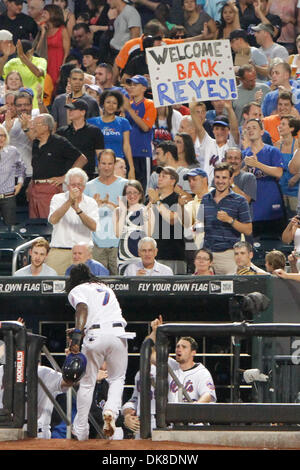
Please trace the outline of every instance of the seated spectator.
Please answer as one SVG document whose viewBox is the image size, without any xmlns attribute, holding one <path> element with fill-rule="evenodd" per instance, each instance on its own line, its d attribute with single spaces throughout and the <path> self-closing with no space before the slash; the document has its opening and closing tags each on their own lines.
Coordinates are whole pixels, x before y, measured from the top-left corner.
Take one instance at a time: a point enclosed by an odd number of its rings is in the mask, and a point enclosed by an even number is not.
<svg viewBox="0 0 300 470">
<path fill-rule="evenodd" d="M 211 251 L 207 249 L 203 248 L 196 252 L 196 254 L 194 260 L 194 264 L 195 270 L 193 274 L 194 275 L 201 276 L 205 276 L 214 275 L 213 264 L 213 255 Z"/>
<path fill-rule="evenodd" d="M 50 250 L 49 244 L 47 240 L 41 237 L 33 242 L 29 251 L 29 254 L 31 258 L 31 264 L 23 267 L 15 272 L 13 276 L 57 276 L 57 272 L 52 268 L 46 264 L 47 257 Z"/>
<path fill-rule="evenodd" d="M 0 30 L 6 30 L 10 31 L 13 35 L 13 41 L 15 45 L 18 40 L 33 40 L 36 36 L 38 32 L 38 26 L 36 22 L 28 15 L 22 12 L 23 4 L 23 0 L 5 0 L 6 7 L 6 11 L 0 15 Z"/>
<path fill-rule="evenodd" d="M 286 269 L 286 259 L 285 254 L 278 250 L 273 250 L 265 255 L 265 263 L 266 269 L 268 273 L 273 274 L 275 270 L 279 269 L 284 270 Z"/>
<path fill-rule="evenodd" d="M 214 262 L 213 266 L 216 274 L 229 274 L 235 271 L 235 267 L 233 245 L 240 240 L 242 234 L 250 236 L 252 232 L 252 225 L 249 205 L 246 198 L 234 192 L 230 189 L 231 180 L 233 173 L 232 167 L 225 162 L 216 164 L 214 171 L 214 181 L 215 189 L 203 196 L 197 216 L 197 220 L 204 225 L 204 248 L 210 249 L 213 253 Z"/>
<path fill-rule="evenodd" d="M 18 71 L 14 70 L 13 70 L 7 74 L 5 80 L 5 92 L 12 91 L 19 91 L 20 88 L 25 86 L 24 85 L 23 80 L 21 75 Z"/>
<path fill-rule="evenodd" d="M 149 237 L 145 237 L 140 239 L 138 243 L 138 254 L 140 258 L 140 261 L 134 262 L 129 264 L 125 269 L 124 276 L 169 276 L 174 274 L 171 268 L 163 264 L 157 262 L 155 258 L 156 258 L 158 251 L 156 242 L 153 238 Z"/>
<path fill-rule="evenodd" d="M 97 229 L 99 222 L 98 205 L 94 199 L 84 194 L 84 190 L 88 179 L 87 175 L 81 168 L 71 168 L 67 173 L 65 177 L 65 182 L 67 187 L 67 191 L 53 196 L 51 200 L 48 220 L 53 227 L 50 244 L 51 248 L 48 257 L 48 264 L 56 270 L 58 274 L 63 276 L 66 270 L 72 263 L 72 255 L 71 251 L 73 246 L 80 242 L 92 243 L 92 235 Z"/>
<path fill-rule="evenodd" d="M 241 29 L 239 17 L 239 12 L 236 6 L 233 2 L 228 2 L 223 5 L 221 9 L 220 16 L 220 20 L 217 24 L 218 31 L 217 35 L 217 39 L 229 39 L 230 33 L 235 30 Z"/>
<path fill-rule="evenodd" d="M 283 174 L 279 182 L 282 191 L 284 203 L 289 218 L 296 214 L 298 202 L 299 180 L 300 176 L 299 174 L 293 175 L 289 172 L 288 166 L 295 152 L 298 148 L 298 142 L 297 135 L 300 128 L 300 120 L 296 119 L 291 116 L 287 115 L 286 116 L 282 115 L 280 121 L 278 128 L 280 139 L 275 145 L 281 152 L 283 163 Z"/>
<path fill-rule="evenodd" d="M 64 274 L 67 276 L 69 275 L 72 268 L 75 265 L 82 263 L 86 264 L 89 268 L 92 274 L 96 276 L 109 276 L 109 271 L 99 262 L 93 259 L 92 258 L 92 253 L 93 245 L 84 242 L 76 244 L 72 248 L 72 265 L 69 266 Z"/>
<path fill-rule="evenodd" d="M 119 206 L 114 211 L 113 215 L 115 236 L 120 238 L 118 250 L 118 269 L 121 276 L 129 263 L 137 261 L 138 255 L 138 241 L 145 236 L 151 236 L 154 228 L 154 215 L 150 204 L 144 206 L 144 192 L 141 183 L 135 180 L 129 180 L 124 187 L 123 193 L 124 201 L 120 198 Z"/>
<path fill-rule="evenodd" d="M 193 37 L 201 34 L 201 39 L 205 40 L 214 39 L 217 31 L 216 23 L 206 12 L 200 9 L 195 0 L 184 0 L 183 3 L 184 21 L 183 25 L 185 29 L 186 33 L 188 37 Z"/>
<path fill-rule="evenodd" d="M 234 251 L 234 257 L 236 265 L 236 271 L 232 274 L 241 275 L 248 275 L 263 274 L 267 274 L 267 272 L 259 268 L 252 263 L 253 255 L 253 248 L 251 244 L 245 241 L 240 241 L 235 243 L 233 247 Z"/>
<path fill-rule="evenodd" d="M 263 121 L 264 129 L 269 132 L 273 143 L 274 144 L 279 141 L 280 137 L 278 127 L 281 121 L 281 117 L 290 115 L 295 117 L 299 119 L 300 117 L 299 113 L 295 110 L 293 102 L 293 96 L 291 92 L 283 90 L 278 93 L 277 107 L 276 110 L 277 112 L 270 115 L 271 116 L 264 117 Z"/>
<path fill-rule="evenodd" d="M 242 29 L 239 29 L 231 32 L 229 38 L 232 50 L 235 54 L 234 65 L 238 66 L 251 63 L 254 65 L 257 75 L 260 80 L 264 81 L 268 75 L 268 61 L 264 53 L 254 46 L 250 46 L 249 41 L 249 37 L 246 31 Z"/>
<path fill-rule="evenodd" d="M 253 202 L 253 237 L 257 237 L 270 233 L 275 237 L 282 233 L 283 227 L 285 223 L 285 216 L 284 205 L 278 183 L 283 173 L 283 164 L 280 150 L 274 147 L 264 144 L 262 140 L 263 128 L 261 121 L 254 119 L 248 121 L 246 126 L 247 134 L 250 144 L 248 148 L 243 151 L 244 163 L 248 171 L 252 172 L 256 177 L 257 181 L 257 196 L 255 202 Z"/>
<path fill-rule="evenodd" d="M 289 58 L 288 63 L 290 64 L 292 73 L 291 76 L 294 79 L 298 79 L 300 76 L 300 35 L 298 35 L 296 39 L 296 43 L 297 53 L 289 55 Z"/>
<path fill-rule="evenodd" d="M 288 244 L 289 244 L 293 243 L 293 247 L 294 247 L 293 251 L 295 259 L 297 260 L 292 260 L 296 262 L 297 270 L 296 272 L 300 270 L 300 216 L 296 215 L 296 216 L 292 217 L 282 234 L 282 239 L 283 243 Z"/>
</svg>

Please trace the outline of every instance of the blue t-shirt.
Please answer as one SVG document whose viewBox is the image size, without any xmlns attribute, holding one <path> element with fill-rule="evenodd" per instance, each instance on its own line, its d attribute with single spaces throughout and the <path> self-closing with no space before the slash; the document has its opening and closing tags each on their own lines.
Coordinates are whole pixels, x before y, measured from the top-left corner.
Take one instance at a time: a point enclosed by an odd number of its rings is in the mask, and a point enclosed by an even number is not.
<svg viewBox="0 0 300 470">
<path fill-rule="evenodd" d="M 271 176 L 267 175 L 261 170 L 257 168 L 249 168 L 248 171 L 254 174 L 257 180 L 257 196 L 256 201 L 253 202 L 253 221 L 265 221 L 279 219 L 283 216 L 283 203 L 277 179 Z M 270 166 L 283 168 L 283 164 L 281 152 L 275 147 L 267 145 L 264 145 L 263 149 L 257 153 L 257 157 L 260 162 L 266 165 Z M 251 148 L 248 148 L 243 151 L 243 157 L 253 155 Z"/>
<path fill-rule="evenodd" d="M 270 92 L 266 94 L 262 102 L 262 112 L 264 117 L 270 116 L 275 109 L 276 111 L 278 99 L 278 96 L 279 92 L 277 88 L 276 90 Z M 300 112 L 300 88 L 293 85 L 292 86 L 292 90 L 294 101 L 294 107 L 298 110 L 296 111 Z"/>
<path fill-rule="evenodd" d="M 88 266 L 92 274 L 96 276 L 109 276 L 110 274 L 108 270 L 104 265 L 97 261 L 92 259 L 88 259 L 85 264 Z M 71 270 L 75 265 L 72 265 L 68 267 L 65 273 L 66 277 L 67 276 L 69 275 Z"/>
<path fill-rule="evenodd" d="M 104 138 L 104 144 L 106 149 L 113 149 L 117 157 L 125 158 L 123 147 L 123 136 L 124 132 L 131 130 L 131 126 L 126 118 L 116 116 L 113 122 L 104 122 L 101 117 L 94 117 L 87 120 L 87 122 L 96 126 L 101 130 Z"/>
<path fill-rule="evenodd" d="M 119 238 L 116 237 L 113 227 L 113 207 L 109 205 L 103 205 L 99 207 L 99 214 L 100 222 L 98 230 L 92 234 L 93 242 L 99 247 L 103 248 L 118 247 L 119 243 Z M 118 177 L 112 184 L 108 185 L 104 184 L 97 177 L 87 183 L 83 193 L 93 198 L 95 194 L 99 194 L 101 199 L 105 198 L 108 193 L 109 197 L 109 201 L 119 205 L 119 196 L 122 196 L 124 187 L 128 180 L 120 177 Z"/>
</svg>

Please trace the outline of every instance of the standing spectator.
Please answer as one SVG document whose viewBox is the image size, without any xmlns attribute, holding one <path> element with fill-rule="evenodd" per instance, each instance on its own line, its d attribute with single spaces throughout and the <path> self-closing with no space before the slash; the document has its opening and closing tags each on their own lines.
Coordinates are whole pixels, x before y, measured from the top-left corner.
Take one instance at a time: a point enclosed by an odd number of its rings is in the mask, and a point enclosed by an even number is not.
<svg viewBox="0 0 300 470">
<path fill-rule="evenodd" d="M 76 21 L 74 13 L 69 7 L 69 3 L 68 0 L 52 0 L 53 5 L 57 5 L 62 9 L 65 25 L 70 39 L 72 36 L 73 28 L 75 25 Z"/>
<path fill-rule="evenodd" d="M 9 227 L 13 228 L 16 223 L 16 198 L 22 187 L 25 177 L 26 172 L 25 165 L 17 148 L 9 144 L 9 136 L 7 131 L 3 125 L 0 125 L 0 205 L 0 210 L 4 223 Z"/>
<path fill-rule="evenodd" d="M 55 269 L 58 275 L 63 276 L 66 270 L 72 263 L 72 248 L 76 243 L 81 242 L 92 243 L 92 233 L 96 231 L 99 220 L 97 202 L 83 193 L 87 182 L 87 175 L 81 168 L 71 168 L 67 173 L 65 177 L 65 181 L 68 191 L 59 194 L 55 194 L 51 200 L 48 220 L 53 225 L 53 229 L 50 244 L 51 248 L 48 257 L 48 265 Z"/>
<path fill-rule="evenodd" d="M 25 40 L 21 41 L 18 41 L 16 46 L 18 57 L 11 59 L 4 65 L 3 72 L 3 78 L 5 79 L 8 74 L 12 71 L 17 71 L 21 75 L 24 87 L 32 89 L 34 93 L 33 102 L 33 108 L 39 108 L 39 94 L 38 87 L 44 88 L 44 83 L 47 70 L 47 61 L 43 58 L 34 56 L 34 52 L 32 42 Z"/>
<path fill-rule="evenodd" d="M 253 101 L 260 102 L 272 89 L 265 83 L 257 80 L 257 74 L 255 68 L 252 64 L 245 64 L 239 68 L 237 75 L 240 82 L 237 88 L 238 94 L 238 99 L 233 101 L 232 105 L 236 115 L 239 125 L 242 123 L 243 113 L 244 106 Z"/>
<path fill-rule="evenodd" d="M 299 118 L 300 116 L 298 112 L 294 107 L 293 102 L 293 94 L 289 91 L 283 90 L 278 92 L 277 99 L 277 103 L 276 112 L 268 116 L 264 117 L 263 121 L 264 129 L 269 132 L 272 140 L 273 145 L 279 141 L 280 137 L 278 126 L 280 125 L 281 117 L 284 116 L 294 115 L 295 117 Z"/>
<path fill-rule="evenodd" d="M 118 275 L 117 261 L 117 257 L 119 240 L 114 233 L 112 216 L 114 209 L 119 205 L 119 197 L 122 195 L 124 187 L 128 180 L 115 175 L 114 171 L 116 158 L 114 152 L 110 149 L 105 149 L 98 155 L 98 168 L 99 176 L 93 180 L 88 182 L 85 189 L 85 194 L 95 199 L 99 208 L 99 218 L 101 222 L 93 234 L 93 240 L 94 244 L 93 253 L 93 258 L 100 262 L 110 271 L 111 275 Z"/>
<path fill-rule="evenodd" d="M 269 74 L 271 78 L 271 87 L 273 91 L 267 93 L 262 102 L 262 110 L 264 117 L 270 116 L 272 114 L 276 111 L 278 99 L 278 96 L 281 91 L 288 91 L 292 93 L 294 98 L 293 99 L 294 105 L 297 111 L 300 112 L 300 91 L 298 87 L 298 82 L 291 80 L 291 66 L 286 62 L 278 58 L 279 62 L 274 60 L 269 69 Z"/>
<path fill-rule="evenodd" d="M 261 109 L 261 105 L 255 101 L 251 101 L 243 107 L 242 116 L 242 124 L 240 127 L 241 149 L 248 146 L 246 136 L 246 125 L 249 119 L 256 119 L 263 120 L 262 110 Z M 268 131 L 264 130 L 264 133 L 262 139 L 265 144 L 273 145 L 271 137 Z"/>
<path fill-rule="evenodd" d="M 81 69 L 75 68 L 71 70 L 69 78 L 69 82 L 71 93 L 63 93 L 57 96 L 56 97 L 51 108 L 51 113 L 56 123 L 57 127 L 66 126 L 68 123 L 67 109 L 65 107 L 66 104 L 70 104 L 78 99 L 84 100 L 88 105 L 88 109 L 86 114 L 86 118 L 88 118 L 100 115 L 99 107 L 97 101 L 92 97 L 85 92 L 84 85 L 84 73 Z"/>
<path fill-rule="evenodd" d="M 250 236 L 252 232 L 252 226 L 249 205 L 246 199 L 242 196 L 232 191 L 230 187 L 233 170 L 228 163 L 224 162 L 216 165 L 214 172 L 214 181 L 215 189 L 203 196 L 200 208 L 196 219 L 204 224 L 204 247 L 210 249 L 213 253 L 214 264 L 213 265 L 215 274 L 229 274 L 235 271 L 235 266 L 233 246 L 240 239 L 242 234 Z"/>
<path fill-rule="evenodd" d="M 125 96 L 129 97 L 129 95 L 125 88 L 125 87 L 120 86 L 116 86 L 114 85 L 113 74 L 113 69 L 112 65 L 108 63 L 102 62 L 97 67 L 94 74 L 95 78 L 95 83 L 101 88 L 103 92 L 106 91 L 118 91 L 125 95 Z"/>
<path fill-rule="evenodd" d="M 288 217 L 292 217 L 296 214 L 298 202 L 299 180 L 300 174 L 292 175 L 288 168 L 290 162 L 295 152 L 299 147 L 297 136 L 298 132 L 300 129 L 300 121 L 288 115 L 282 115 L 280 119 L 280 123 L 278 127 L 278 131 L 281 139 L 274 145 L 280 150 L 283 162 L 283 174 L 279 182 L 283 196 L 284 202 Z"/>
<path fill-rule="evenodd" d="M 100 263 L 92 258 L 92 253 L 93 245 L 83 242 L 81 243 L 78 243 L 72 247 L 72 265 L 68 267 L 65 273 L 66 276 L 70 275 L 71 269 L 76 265 L 82 263 L 86 264 L 89 268 L 92 274 L 96 276 L 109 276 L 109 271 Z"/>
<path fill-rule="evenodd" d="M 83 168 L 88 175 L 89 179 L 93 179 L 96 175 L 95 169 L 97 165 L 97 157 L 99 153 L 104 147 L 104 139 L 101 130 L 95 126 L 86 122 L 86 116 L 88 109 L 88 105 L 84 100 L 78 99 L 73 103 L 65 105 L 69 111 L 70 124 L 59 128 L 56 133 L 61 136 L 65 137 L 75 147 L 81 151 L 87 159 L 87 163 Z"/>
<path fill-rule="evenodd" d="M 6 3 L 7 8 L 6 12 L 0 15 L 0 30 L 3 29 L 10 31 L 13 35 L 13 41 L 15 45 L 19 39 L 23 40 L 24 39 L 32 41 L 38 33 L 38 27 L 35 21 L 29 16 L 23 13 L 22 12 L 23 4 L 23 0 L 7 0 Z"/>
<path fill-rule="evenodd" d="M 148 183 L 151 169 L 152 157 L 152 148 L 153 128 L 157 113 L 156 109 L 152 100 L 145 98 L 145 93 L 148 87 L 148 83 L 145 77 L 138 75 L 126 80 L 129 85 L 129 91 L 131 98 L 131 102 L 124 96 L 124 108 L 126 112 L 126 116 L 132 128 L 130 135 L 130 142 L 135 170 L 135 177 L 142 185 L 144 192 Z"/>
<path fill-rule="evenodd" d="M 93 76 L 95 75 L 96 68 L 99 61 L 99 53 L 93 46 L 92 48 L 88 48 L 83 50 L 82 53 L 82 65 L 85 72 Z"/>
<path fill-rule="evenodd" d="M 259 25 L 252 27 L 253 32 L 254 30 L 256 40 L 260 47 L 259 49 L 264 53 L 270 63 L 271 59 L 279 57 L 287 61 L 289 54 L 287 49 L 283 46 L 274 42 L 273 40 L 275 31 L 273 25 L 269 24 L 260 23 Z"/>
<path fill-rule="evenodd" d="M 182 223 L 186 224 L 186 215 L 180 196 L 174 190 L 179 178 L 176 170 L 168 166 L 163 167 L 158 167 L 156 171 L 159 173 L 158 184 L 158 189 L 153 189 L 149 188 L 148 193 L 149 200 L 152 204 L 155 217 L 155 224 L 153 236 L 157 243 L 158 251 L 157 260 L 171 268 L 174 274 L 186 274 L 185 249 L 185 243 Z"/>
<path fill-rule="evenodd" d="M 29 250 L 29 254 L 31 258 L 31 263 L 28 265 L 14 272 L 14 276 L 57 276 L 57 272 L 46 264 L 48 254 L 50 250 L 49 242 L 45 239 L 41 237 L 34 241 L 31 246 Z"/>
<path fill-rule="evenodd" d="M 116 161 L 114 169 L 114 174 L 115 176 L 119 176 L 126 179 L 127 174 L 127 170 L 125 160 L 119 157 L 116 157 Z"/>
<path fill-rule="evenodd" d="M 204 11 L 201 11 L 197 5 L 196 0 L 183 0 L 184 21 L 183 25 L 185 29 L 187 37 L 192 37 L 196 36 L 201 35 L 201 39 L 205 40 L 214 39 L 217 32 L 216 22 Z"/>
<path fill-rule="evenodd" d="M 141 18 L 138 12 L 131 4 L 130 0 L 108 0 L 108 3 L 111 9 L 116 9 L 117 15 L 113 25 L 114 29 L 114 34 L 110 42 L 110 46 L 113 57 L 114 57 L 118 54 L 122 47 L 127 41 L 131 39 L 140 37 L 142 32 L 142 27 Z"/>
<path fill-rule="evenodd" d="M 214 174 L 214 168 L 217 162 L 221 162 L 224 157 L 224 151 L 228 148 L 239 144 L 239 132 L 237 119 L 233 110 L 231 101 L 226 101 L 225 106 L 227 111 L 228 117 L 222 116 L 217 116 L 213 122 L 213 132 L 215 139 L 211 138 L 203 127 L 204 115 L 202 116 L 196 112 L 197 103 L 192 103 L 190 106 L 191 112 L 191 116 L 196 126 L 201 147 L 201 151 L 202 161 L 200 161 L 200 166 L 208 174 L 208 183 L 211 184 Z"/>
<path fill-rule="evenodd" d="M 119 274 L 123 275 L 126 268 L 131 262 L 137 261 L 138 255 L 138 241 L 145 236 L 151 236 L 154 228 L 154 215 L 150 204 L 144 206 L 144 191 L 139 181 L 133 180 L 129 180 L 124 187 L 123 192 L 124 202 L 122 197 L 119 200 L 119 205 L 114 211 L 113 218 L 115 235 L 120 239 L 118 249 L 118 268 Z"/>
<path fill-rule="evenodd" d="M 298 0 L 271 0 L 269 7 L 269 13 L 276 15 L 280 17 L 283 23 L 280 36 L 277 38 L 277 42 L 287 48 L 288 52 L 292 54 L 295 50 L 296 31 L 299 26 L 299 17 L 300 11 L 297 7 Z"/>
<path fill-rule="evenodd" d="M 251 28 L 256 25 L 260 23 L 266 23 L 271 24 L 275 26 L 277 31 L 276 39 L 281 30 L 282 23 L 280 17 L 269 13 L 269 9 L 268 0 L 239 0 L 236 4 L 239 11 L 240 20 L 241 28 L 248 32 L 251 45 L 256 46 L 255 38 Z"/>
<path fill-rule="evenodd" d="M 73 26 L 73 31 L 71 39 L 72 47 L 70 50 L 70 54 L 75 56 L 82 66 L 82 58 L 83 60 L 82 52 L 86 49 L 94 46 L 93 41 L 93 34 L 90 29 L 88 24 L 84 23 L 76 23 L 74 27 Z"/>
<path fill-rule="evenodd" d="M 51 4 L 44 6 L 43 15 L 44 23 L 41 27 L 41 36 L 40 41 L 43 41 L 46 34 L 47 39 L 47 70 L 52 80 L 54 88 L 56 86 L 59 76 L 60 68 L 68 55 L 70 50 L 70 38 L 65 24 L 63 12 L 60 6 Z"/>
<path fill-rule="evenodd" d="M 43 0 L 27 0 L 27 6 L 28 4 L 27 10 L 27 14 L 36 22 L 39 27 L 43 22 L 43 10 L 45 5 L 45 1 Z"/>
<path fill-rule="evenodd" d="M 32 96 L 26 92 L 19 92 L 14 97 L 14 106 L 6 111 L 4 125 L 9 134 L 10 144 L 16 147 L 22 156 L 26 169 L 26 177 L 22 188 L 17 197 L 17 204 L 21 206 L 27 206 L 28 204 L 26 196 L 26 192 L 29 183 L 32 177 L 32 141 L 29 137 L 29 126 L 31 119 L 35 118 L 39 113 L 38 109 L 32 109 Z"/>
<path fill-rule="evenodd" d="M 119 91 L 113 90 L 105 90 L 100 97 L 100 104 L 102 111 L 102 116 L 91 118 L 87 122 L 96 126 L 102 131 L 104 138 L 104 143 L 103 148 L 106 148 L 114 150 L 116 157 L 120 157 L 126 160 L 129 167 L 128 178 L 130 179 L 134 179 L 135 173 L 131 147 L 130 142 L 130 136 L 131 126 L 126 118 L 117 115 L 123 105 L 123 96 Z"/>
<path fill-rule="evenodd" d="M 275 236 L 282 233 L 283 227 L 285 220 L 284 206 L 278 182 L 283 173 L 283 164 L 281 154 L 277 148 L 264 144 L 262 140 L 263 128 L 261 121 L 254 119 L 248 121 L 246 126 L 247 134 L 250 144 L 248 148 L 243 151 L 244 163 L 248 171 L 252 172 L 256 177 L 257 181 L 257 195 L 256 200 L 253 204 L 253 238 L 263 234 L 270 233 Z"/>
<path fill-rule="evenodd" d="M 220 14 L 220 18 L 218 28 L 217 39 L 229 39 L 229 34 L 233 31 L 241 28 L 240 23 L 238 10 L 234 2 L 229 2 L 223 4 Z"/>
<path fill-rule="evenodd" d="M 0 70 L 2 75 L 3 68 L 6 62 L 9 60 L 14 57 L 15 51 L 16 50 L 15 46 L 13 42 L 13 36 L 11 32 L 6 30 L 1 29 L 3 30 L 0 30 Z"/>
<path fill-rule="evenodd" d="M 28 188 L 27 194 L 29 203 L 29 218 L 48 218 L 49 210 L 49 206 L 53 195 L 62 192 L 62 185 L 65 180 L 65 173 L 73 166 L 81 167 L 85 165 L 87 161 L 86 157 L 65 138 L 54 133 L 54 121 L 51 115 L 47 114 L 42 114 L 34 118 L 30 132 L 33 138 L 32 153 L 32 167 L 33 169 L 32 180 Z"/>
<path fill-rule="evenodd" d="M 168 276 L 173 275 L 172 269 L 165 265 L 157 262 L 155 258 L 156 258 L 158 252 L 157 245 L 156 241 L 151 237 L 145 237 L 140 239 L 138 243 L 138 254 L 140 258 L 140 261 L 133 262 L 128 265 L 125 270 L 124 275 L 127 276 Z"/>
<path fill-rule="evenodd" d="M 240 149 L 236 147 L 230 147 L 225 152 L 225 156 L 224 161 L 228 163 L 233 169 L 233 173 L 231 179 L 231 189 L 235 192 L 245 197 L 248 203 L 252 214 L 252 203 L 256 200 L 257 186 L 257 182 L 255 177 L 252 173 L 242 170 L 243 162 L 243 157 L 242 153 Z"/>
<path fill-rule="evenodd" d="M 180 124 L 183 117 L 182 114 L 171 106 L 163 106 L 157 108 L 157 117 L 155 122 L 154 131 L 154 135 L 153 139 L 154 145 L 162 141 L 174 140 L 174 136 L 179 130 Z"/>
</svg>

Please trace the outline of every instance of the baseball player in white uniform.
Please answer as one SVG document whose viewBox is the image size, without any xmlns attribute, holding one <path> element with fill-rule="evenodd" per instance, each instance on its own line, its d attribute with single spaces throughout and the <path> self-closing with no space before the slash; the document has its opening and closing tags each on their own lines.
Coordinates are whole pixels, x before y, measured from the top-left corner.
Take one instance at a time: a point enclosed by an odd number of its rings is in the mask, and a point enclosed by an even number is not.
<svg viewBox="0 0 300 470">
<path fill-rule="evenodd" d="M 37 437 L 44 439 L 51 439 L 51 419 L 54 405 L 45 392 L 41 385 L 38 383 L 38 401 L 37 405 L 38 429 Z M 65 393 L 72 384 L 66 383 L 62 378 L 62 374 L 49 367 L 38 365 L 38 376 L 46 386 L 54 398 L 61 393 Z M 4 366 L 0 365 L 0 406 L 2 406 L 4 386 L 3 381 Z"/>
<path fill-rule="evenodd" d="M 132 338 L 136 335 L 125 332 L 126 321 L 122 315 L 121 309 L 113 290 L 101 282 L 92 275 L 88 267 L 84 264 L 80 264 L 71 269 L 70 277 L 67 281 L 66 290 L 68 294 L 68 300 L 75 310 L 75 329 L 68 330 L 71 340 L 69 348 L 71 352 L 77 354 L 80 350 L 80 344 L 83 335 L 82 352 L 87 358 L 86 374 L 82 377 L 77 395 L 77 413 L 74 420 L 72 432 L 78 440 L 87 440 L 89 435 L 89 428 L 88 417 L 98 372 L 105 360 L 108 376 L 107 380 L 109 384 L 108 396 L 103 411 L 104 426 L 103 431 L 106 437 L 111 437 L 115 430 L 115 422 L 122 404 L 122 397 L 128 360 L 127 339 Z"/>
</svg>

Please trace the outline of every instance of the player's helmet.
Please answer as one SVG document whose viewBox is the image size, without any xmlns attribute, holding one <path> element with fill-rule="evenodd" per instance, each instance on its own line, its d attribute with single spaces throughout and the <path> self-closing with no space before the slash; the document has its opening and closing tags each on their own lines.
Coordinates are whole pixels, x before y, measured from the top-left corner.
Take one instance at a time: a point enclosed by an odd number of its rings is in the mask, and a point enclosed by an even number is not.
<svg viewBox="0 0 300 470">
<path fill-rule="evenodd" d="M 81 353 L 76 354 L 70 353 L 65 360 L 62 369 L 62 376 L 65 381 L 78 382 L 82 378 L 86 371 L 87 360 L 85 354 Z"/>
</svg>

